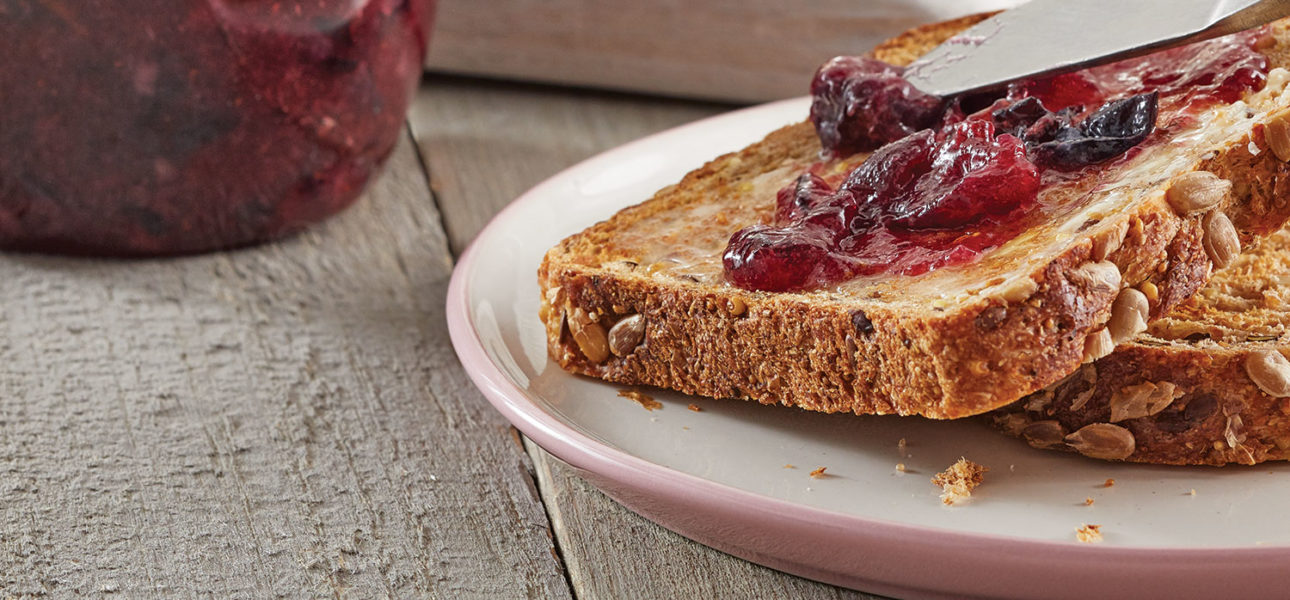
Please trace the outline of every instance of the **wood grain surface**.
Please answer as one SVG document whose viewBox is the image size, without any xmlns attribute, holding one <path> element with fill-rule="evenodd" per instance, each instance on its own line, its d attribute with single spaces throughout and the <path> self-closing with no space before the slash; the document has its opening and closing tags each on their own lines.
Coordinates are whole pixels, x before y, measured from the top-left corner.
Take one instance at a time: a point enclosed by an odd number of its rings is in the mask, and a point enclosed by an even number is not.
<svg viewBox="0 0 1290 600">
<path fill-rule="evenodd" d="M 430 75 L 415 101 L 409 119 L 444 214 L 452 249 L 458 254 L 495 213 L 526 190 L 563 169 L 600 152 L 657 131 L 730 110 L 733 106 L 669 100 L 638 96 L 456 78 Z"/>
<path fill-rule="evenodd" d="M 449 342 L 442 308 L 453 258 L 496 211 L 529 186 L 582 158 L 639 136 L 729 108 L 721 106 L 453 79 L 437 79 L 423 86 L 410 120 L 410 131 L 363 200 L 340 216 L 291 239 L 243 250 L 167 260 L 104 261 L 15 254 L 0 257 L 0 598 L 664 598 L 869 598 L 766 569 L 691 542 L 633 514 L 576 477 L 571 469 L 525 441 L 487 403 L 464 375 Z"/>
<path fill-rule="evenodd" d="M 685 97 L 742 101 L 761 101 L 804 95 L 811 75 L 822 61 L 838 54 L 862 54 L 881 41 L 917 25 L 1014 5 L 1020 0 L 708 0 L 655 0 L 648 2 L 612 0 L 441 0 L 428 64 L 431 68 L 460 73 L 637 91 Z"/>
<path fill-rule="evenodd" d="M 412 144 L 403 141 L 385 174 L 359 205 L 326 224 L 286 241 L 241 251 L 173 260 L 99 261 L 16 255 L 0 256 L 0 523 L 0 597 L 73 597 L 115 592 L 124 597 L 264 598 L 269 597 L 567 597 L 569 593 L 523 448 L 465 378 L 447 341 L 442 301 L 452 260 Z"/>
</svg>

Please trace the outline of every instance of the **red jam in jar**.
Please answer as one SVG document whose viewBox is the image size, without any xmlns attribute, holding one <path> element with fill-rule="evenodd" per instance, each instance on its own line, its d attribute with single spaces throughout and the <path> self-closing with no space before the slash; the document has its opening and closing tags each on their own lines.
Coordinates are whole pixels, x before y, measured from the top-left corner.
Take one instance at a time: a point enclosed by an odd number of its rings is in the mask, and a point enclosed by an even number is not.
<svg viewBox="0 0 1290 600">
<path fill-rule="evenodd" d="M 351 204 L 396 143 L 420 73 L 435 0 L 157 0 L 122 4 L 100 0 L 15 0 L 0 8 L 0 34 L 8 49 L 0 69 L 0 248 L 84 254 L 141 255 L 188 253 L 249 244 L 296 231 Z"/>
<path fill-rule="evenodd" d="M 839 58 L 829 61 L 815 74 L 811 115 L 828 159 L 877 149 L 845 177 L 821 178 L 827 163 L 820 163 L 778 194 L 775 222 L 736 231 L 722 256 L 727 279 L 739 287 L 773 292 L 810 289 L 873 274 L 918 275 L 940 267 L 969 263 L 1024 231 L 1045 182 L 1064 172 L 1082 173 L 1130 154 L 1151 140 L 1158 120 L 1175 124 L 1214 104 L 1233 102 L 1264 85 L 1270 62 L 1256 49 L 1267 33 L 1258 29 L 1090 69 L 1017 83 L 994 95 L 941 99 L 923 94 L 902 78 L 903 69 L 871 59 Z"/>
</svg>

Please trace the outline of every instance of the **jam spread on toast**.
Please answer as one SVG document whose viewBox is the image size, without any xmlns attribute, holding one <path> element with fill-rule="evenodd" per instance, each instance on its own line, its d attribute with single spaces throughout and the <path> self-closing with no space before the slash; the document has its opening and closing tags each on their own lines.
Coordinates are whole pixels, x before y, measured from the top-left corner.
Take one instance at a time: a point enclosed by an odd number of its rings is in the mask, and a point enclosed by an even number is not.
<svg viewBox="0 0 1290 600">
<path fill-rule="evenodd" d="M 903 69 L 871 58 L 839 57 L 823 65 L 812 82 L 812 117 L 826 156 L 778 194 L 774 223 L 750 226 L 734 233 L 722 258 L 727 278 L 738 287 L 770 291 L 804 290 L 878 273 L 917 275 L 940 267 L 969 263 L 1027 229 L 1043 186 L 1088 174 L 1100 166 L 1127 158 L 1184 126 L 1202 110 L 1219 103 L 1231 103 L 1264 85 L 1270 62 L 1257 49 L 1267 31 L 1255 30 L 1085 70 L 1015 83 L 996 94 L 941 99 L 924 94 L 903 79 Z M 867 150 L 874 153 L 848 173 L 833 173 L 834 160 Z"/>
</svg>

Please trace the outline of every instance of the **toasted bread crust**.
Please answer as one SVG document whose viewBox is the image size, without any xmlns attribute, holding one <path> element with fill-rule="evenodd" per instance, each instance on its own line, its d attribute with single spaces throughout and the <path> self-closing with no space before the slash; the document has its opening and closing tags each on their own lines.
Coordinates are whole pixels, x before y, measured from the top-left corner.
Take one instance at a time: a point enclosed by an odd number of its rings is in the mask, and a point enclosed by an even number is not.
<svg viewBox="0 0 1290 600">
<path fill-rule="evenodd" d="M 1170 385 L 1172 400 L 1153 413 L 1115 421 L 1135 439 L 1134 451 L 1122 459 L 1132 462 L 1183 465 L 1253 464 L 1266 461 L 1290 459 L 1290 397 L 1279 397 L 1290 390 L 1272 386 L 1277 395 L 1267 392 L 1254 381 L 1261 375 L 1265 385 L 1290 380 L 1290 368 L 1278 374 L 1250 370 L 1249 362 L 1263 352 L 1290 353 L 1290 297 L 1284 281 L 1290 266 L 1290 229 L 1283 229 L 1241 256 L 1232 266 L 1218 273 L 1203 290 L 1151 325 L 1151 330 L 1089 366 L 1081 373 L 989 415 L 998 428 L 1043 449 L 1075 451 L 1053 432 L 1063 436 L 1089 425 L 1112 422 L 1114 405 L 1123 406 L 1134 391 Z"/>
<path fill-rule="evenodd" d="M 1130 432 L 1135 442 L 1132 453 L 1121 459 L 1130 462 L 1176 465 L 1199 465 L 1254 464 L 1266 461 L 1290 459 L 1290 399 L 1270 397 L 1251 381 L 1244 363 L 1255 348 L 1187 348 L 1149 345 L 1144 341 L 1119 347 L 1114 353 L 1093 363 L 1093 386 L 1074 375 L 1071 383 L 1054 385 L 1053 396 L 1046 404 L 1035 395 L 989 415 L 996 427 L 1039 448 L 1076 452 L 1071 445 L 1027 434 L 1027 427 L 1040 422 L 1058 423 L 1064 436 L 1089 425 L 1110 422 L 1113 397 L 1142 384 L 1174 384 L 1180 396 L 1159 413 L 1114 423 Z M 1081 406 L 1075 407 L 1077 400 L 1086 396 Z"/>
<path fill-rule="evenodd" d="M 1034 289 L 1022 294 L 979 294 L 966 303 L 932 314 L 909 314 L 874 302 L 819 293 L 769 294 L 675 278 L 652 277 L 648 265 L 634 265 L 632 256 L 617 252 L 614 238 L 639 219 L 729 195 L 734 187 L 764 173 L 810 163 L 821 151 L 809 123 L 782 128 L 753 146 L 710 162 L 651 199 L 562 242 L 547 254 L 539 271 L 543 315 L 551 354 L 564 369 L 620 383 L 653 385 L 704 396 L 741 398 L 826 412 L 918 414 L 934 418 L 958 418 L 992 410 L 1065 378 L 1083 363 L 1088 338 L 1104 330 L 1119 289 L 1090 280 L 1085 267 L 1094 260 L 1098 239 L 1124 233 L 1123 242 L 1107 256 L 1130 286 L 1150 283 L 1159 291 L 1150 312 L 1157 317 L 1189 297 L 1204 284 L 1213 266 L 1203 246 L 1202 216 L 1179 216 L 1161 197 L 1137 203 L 1131 210 L 1089 224 L 1085 238 L 1031 272 Z M 1283 183 L 1290 170 L 1267 149 L 1257 128 L 1246 138 L 1225 148 L 1197 167 L 1246 184 L 1236 185 L 1227 211 L 1245 244 L 1279 227 L 1290 214 Z M 879 47 L 875 55 L 892 62 L 905 62 L 975 21 L 967 19 L 917 29 Z M 596 342 L 620 320 L 638 314 L 645 320 L 643 339 L 623 352 L 601 356 Z"/>
</svg>

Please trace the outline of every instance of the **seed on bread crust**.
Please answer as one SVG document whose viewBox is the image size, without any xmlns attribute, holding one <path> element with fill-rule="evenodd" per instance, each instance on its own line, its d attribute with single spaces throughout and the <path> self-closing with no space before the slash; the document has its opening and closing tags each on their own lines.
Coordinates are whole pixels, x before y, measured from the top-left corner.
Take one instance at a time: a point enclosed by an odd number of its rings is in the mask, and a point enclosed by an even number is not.
<svg viewBox="0 0 1290 600">
<path fill-rule="evenodd" d="M 1290 162 L 1290 113 L 1283 113 L 1264 124 L 1264 138 L 1274 155 L 1283 162 Z"/>
<path fill-rule="evenodd" d="M 1244 424 L 1240 414 L 1228 415 L 1224 430 L 1224 440 L 1230 449 L 1235 449 L 1241 446 L 1247 437 L 1243 433 Z"/>
<path fill-rule="evenodd" d="M 1150 310 L 1149 301 L 1144 293 L 1134 288 L 1125 288 L 1120 293 L 1112 305 L 1112 313 L 1107 328 L 1111 335 L 1113 342 L 1118 345 L 1145 331 Z"/>
<path fill-rule="evenodd" d="M 1207 171 L 1193 171 L 1179 176 L 1165 194 L 1170 205 L 1178 214 L 1183 216 L 1211 209 L 1227 198 L 1232 190 L 1232 182 Z"/>
<path fill-rule="evenodd" d="M 581 308 L 575 307 L 568 314 L 568 323 L 574 340 L 587 360 L 593 363 L 600 363 L 607 359 L 610 353 L 605 329 L 598 323 L 596 319 Z"/>
<path fill-rule="evenodd" d="M 1090 289 L 1099 288 L 1110 290 L 1117 290 L 1121 287 L 1122 276 L 1118 267 L 1113 262 L 1105 261 L 1090 262 L 1083 265 L 1072 273 L 1072 279 L 1083 284 Z"/>
<path fill-rule="evenodd" d="M 1150 302 L 1156 302 L 1159 298 L 1159 288 L 1153 283 L 1148 281 L 1143 283 L 1139 286 L 1139 289 Z"/>
<path fill-rule="evenodd" d="M 1227 215 L 1221 212 L 1215 211 L 1206 216 L 1203 223 L 1203 244 L 1207 254 L 1213 263 L 1215 268 L 1222 268 L 1227 266 L 1240 254 L 1241 248 L 1240 240 L 1234 227 Z"/>
<path fill-rule="evenodd" d="M 539 308 L 539 318 L 545 322 L 549 318 L 551 308 L 562 307 L 565 302 L 562 286 L 556 286 L 546 290 L 544 296 L 545 302 L 542 302 Z"/>
<path fill-rule="evenodd" d="M 741 299 L 737 297 L 733 297 L 728 300 L 728 305 L 727 307 L 731 315 L 737 317 L 745 314 L 747 307 L 746 303 Z"/>
<path fill-rule="evenodd" d="M 624 357 L 632 353 L 643 340 L 645 331 L 645 320 L 643 316 L 638 314 L 633 314 L 617 322 L 610 330 L 608 336 L 609 350 L 618 357 Z"/>
<path fill-rule="evenodd" d="M 1078 372 L 1068 377 L 1068 380 L 1072 380 L 1077 376 L 1082 380 L 1086 387 L 1084 390 L 1074 395 L 1071 401 L 1069 410 L 1074 411 L 1079 411 L 1090 401 L 1097 391 L 1097 386 L 1098 374 L 1096 365 L 1092 364 L 1085 364 L 1080 367 Z"/>
<path fill-rule="evenodd" d="M 1021 435 L 1033 447 L 1044 449 L 1059 447 L 1063 445 L 1067 434 L 1060 422 L 1055 420 L 1044 420 L 1030 423 L 1021 430 Z"/>
<path fill-rule="evenodd" d="M 1086 426 L 1065 437 L 1065 442 L 1078 452 L 1088 457 L 1109 460 L 1123 460 L 1132 454 L 1136 445 L 1134 437 L 1130 431 L 1123 427 L 1106 423 L 1095 423 Z"/>
<path fill-rule="evenodd" d="M 1011 283 L 1001 292 L 1000 297 L 1010 303 L 1021 303 L 1028 299 L 1038 290 L 1039 286 L 1035 280 L 1028 276 L 1024 276 Z"/>
<path fill-rule="evenodd" d="M 995 426 L 1012 436 L 1018 436 L 1030 423 L 1029 419 L 1024 415 L 1019 413 L 995 413 L 994 420 Z"/>
<path fill-rule="evenodd" d="M 1024 410 L 1028 412 L 1039 413 L 1045 411 L 1049 406 L 1053 400 L 1054 394 L 1053 388 L 1050 387 L 1032 394 L 1025 399 Z"/>
<path fill-rule="evenodd" d="M 1129 230 L 1129 225 L 1127 220 L 1120 220 L 1114 227 L 1094 238 L 1092 247 L 1091 258 L 1095 261 L 1105 261 L 1109 255 L 1119 249 L 1123 242 Z"/>
<path fill-rule="evenodd" d="M 1083 363 L 1090 363 L 1111 353 L 1115 349 L 1115 344 L 1111 334 L 1105 327 L 1092 334 L 1086 339 L 1084 352 Z"/>
<path fill-rule="evenodd" d="M 1250 379 L 1263 391 L 1271 396 L 1279 398 L 1290 397 L 1290 362 L 1281 353 L 1274 349 L 1262 349 L 1249 354 L 1245 362 L 1245 369 Z"/>
<path fill-rule="evenodd" d="M 1114 423 L 1154 415 L 1162 411 L 1184 394 L 1173 382 L 1145 382 L 1137 385 L 1125 387 L 1113 393 L 1109 403 L 1111 414 L 1110 421 Z"/>
</svg>

